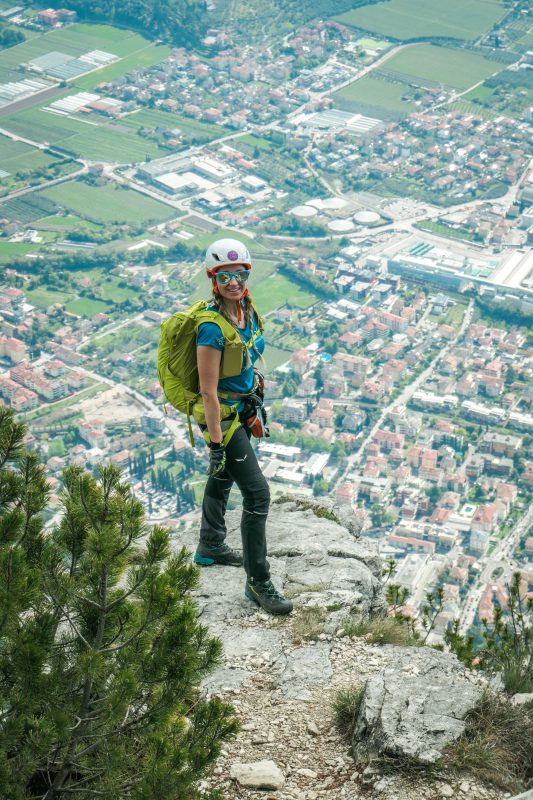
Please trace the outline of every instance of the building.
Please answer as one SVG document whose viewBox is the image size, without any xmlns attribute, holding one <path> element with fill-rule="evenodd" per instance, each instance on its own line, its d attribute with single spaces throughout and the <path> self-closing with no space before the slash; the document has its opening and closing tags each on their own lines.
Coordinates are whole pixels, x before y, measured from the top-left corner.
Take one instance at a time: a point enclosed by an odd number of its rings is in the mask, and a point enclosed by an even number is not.
<svg viewBox="0 0 533 800">
<path fill-rule="evenodd" d="M 9 359 L 12 363 L 16 364 L 20 363 L 28 358 L 26 345 L 22 341 L 12 337 L 0 337 L 0 357 Z"/>
</svg>

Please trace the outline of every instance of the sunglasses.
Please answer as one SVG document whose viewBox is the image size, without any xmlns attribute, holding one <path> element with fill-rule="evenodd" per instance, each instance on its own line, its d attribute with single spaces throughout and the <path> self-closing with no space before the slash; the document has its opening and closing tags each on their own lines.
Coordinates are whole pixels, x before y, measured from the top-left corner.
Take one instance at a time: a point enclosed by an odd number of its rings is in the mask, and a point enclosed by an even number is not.
<svg viewBox="0 0 533 800">
<path fill-rule="evenodd" d="M 225 286 L 229 284 L 234 277 L 238 284 L 243 284 L 247 282 L 249 275 L 249 270 L 245 269 L 232 272 L 222 271 L 217 271 L 215 276 L 218 284 L 222 286 Z"/>
</svg>

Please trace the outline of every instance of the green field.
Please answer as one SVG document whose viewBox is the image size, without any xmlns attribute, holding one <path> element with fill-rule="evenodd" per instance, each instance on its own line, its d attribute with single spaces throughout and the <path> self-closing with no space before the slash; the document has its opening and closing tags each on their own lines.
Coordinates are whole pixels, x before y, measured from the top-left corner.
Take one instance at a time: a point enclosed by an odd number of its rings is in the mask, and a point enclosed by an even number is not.
<svg viewBox="0 0 533 800">
<path fill-rule="evenodd" d="M 175 113 L 156 110 L 143 109 L 119 120 L 122 125 L 130 126 L 136 130 L 142 127 L 159 127 L 171 129 L 175 128 L 179 128 L 183 133 L 192 137 L 199 141 L 207 141 L 227 135 L 233 132 L 228 128 L 202 122 L 194 119 L 181 116 Z"/>
<path fill-rule="evenodd" d="M 90 90 L 102 82 L 110 82 L 121 77 L 130 71 L 137 69 L 143 69 L 157 64 L 163 61 L 171 52 L 170 48 L 165 45 L 159 44 L 145 44 L 143 48 L 128 56 L 119 62 L 110 65 L 90 74 L 77 79 L 74 83 L 76 90 Z"/>
<path fill-rule="evenodd" d="M 271 345 L 267 341 L 264 356 L 266 363 L 266 372 L 267 374 L 290 359 L 291 353 Z M 268 333 L 267 338 L 268 340 Z"/>
<path fill-rule="evenodd" d="M 0 168 L 9 173 L 7 177 L 1 179 L 0 185 L 2 193 L 6 194 L 23 186 L 27 186 L 29 182 L 42 182 L 58 175 L 73 171 L 78 167 L 72 160 L 62 164 L 60 159 L 24 143 L 11 140 L 5 136 L 0 136 Z M 55 165 L 59 165 L 54 170 L 46 171 Z"/>
<path fill-rule="evenodd" d="M 300 288 L 285 277 L 277 273 L 268 277 L 253 287 L 252 294 L 258 308 L 263 315 L 270 311 L 280 308 L 288 304 L 303 309 L 308 307 L 317 301 L 317 297 L 313 294 Z"/>
<path fill-rule="evenodd" d="M 128 56 L 147 47 L 149 42 L 139 35 L 127 30 L 115 28 L 109 25 L 76 23 L 58 30 L 45 33 L 34 37 L 14 47 L 8 48 L 0 52 L 0 66 L 9 69 L 16 69 L 18 65 L 53 51 L 58 51 L 74 56 L 79 56 L 91 50 L 99 49 L 123 57 Z"/>
<path fill-rule="evenodd" d="M 408 82 L 409 77 L 424 79 L 450 86 L 457 89 L 464 89 L 486 78 L 490 75 L 501 70 L 502 65 L 477 54 L 464 50 L 444 48 L 428 44 L 417 44 L 404 49 L 394 55 L 386 61 L 383 69 L 405 74 Z"/>
<path fill-rule="evenodd" d="M 138 291 L 127 286 L 120 286 L 121 279 L 116 276 L 110 276 L 98 285 L 103 299 L 102 300 L 113 303 L 120 303 L 126 300 L 131 300 L 139 298 L 139 293 Z M 132 335 L 132 331 L 128 326 L 127 330 L 128 336 Z"/>
<path fill-rule="evenodd" d="M 121 163 L 140 162 L 153 157 L 168 155 L 168 151 L 161 148 L 153 141 L 138 136 L 136 130 L 129 130 L 123 126 L 107 122 L 102 118 L 96 123 L 53 114 L 37 107 L 6 115 L 2 120 L 2 126 L 15 134 L 43 143 L 53 144 L 65 149 L 70 153 L 89 159 Z"/>
<path fill-rule="evenodd" d="M 365 113 L 371 115 L 372 110 L 377 117 L 382 111 L 390 112 L 394 115 L 409 114 L 418 109 L 414 102 L 402 100 L 407 87 L 398 83 L 392 83 L 372 77 L 368 75 L 336 92 L 332 96 L 336 107 L 343 110 Z"/>
<path fill-rule="evenodd" d="M 110 309 L 109 305 L 106 303 L 101 301 L 88 298 L 79 298 L 68 303 L 65 307 L 66 311 L 88 319 L 98 313 L 109 313 Z"/>
<path fill-rule="evenodd" d="M 46 308 L 57 303 L 65 304 L 73 299 L 73 295 L 62 292 L 58 290 L 53 290 L 45 288 L 37 288 L 39 289 L 25 290 L 25 293 L 31 303 L 43 308 Z"/>
<path fill-rule="evenodd" d="M 23 243 L 17 243 L 2 241 L 0 239 L 0 260 L 4 261 L 7 259 L 21 257 L 29 253 L 38 249 L 39 245 Z"/>
<path fill-rule="evenodd" d="M 448 0 L 439 4 L 434 0 L 389 0 L 391 1 L 361 7 L 335 17 L 336 20 L 344 24 L 398 40 L 407 40 L 421 36 L 452 37 L 462 40 L 474 39 L 486 32 L 504 15 L 505 7 L 501 0 Z"/>
<path fill-rule="evenodd" d="M 174 210 L 157 201 L 129 189 L 118 187 L 113 184 L 107 184 L 103 186 L 93 186 L 81 181 L 70 181 L 44 190 L 41 194 L 46 198 L 75 213 L 86 217 L 95 222 L 107 222 L 111 221 L 135 224 L 148 224 L 152 222 L 159 222 L 175 216 Z"/>
<path fill-rule="evenodd" d="M 367 37 L 364 37 L 357 41 L 357 44 L 364 49 L 375 50 L 380 50 L 385 49 L 391 45 L 390 41 L 384 40 L 380 40 Z"/>
<path fill-rule="evenodd" d="M 82 218 L 74 215 L 69 215 L 67 216 L 50 216 L 39 219 L 32 227 L 38 230 L 43 226 L 52 226 L 62 228 L 66 231 L 75 228 L 84 228 L 88 230 L 101 230 L 103 226 L 100 224 L 93 223 L 88 220 Z"/>
<path fill-rule="evenodd" d="M 120 61 L 69 82 L 68 88 L 56 95 L 55 99 L 84 90 L 93 89 L 100 83 L 121 77 L 135 69 L 141 69 L 161 62 L 171 53 L 169 47 L 148 42 L 145 38 L 132 32 L 107 25 L 74 24 L 59 30 L 39 35 L 24 43 L 0 52 L 0 76 L 3 70 L 7 80 L 12 79 L 19 64 L 52 51 L 58 51 L 77 56 L 94 49 L 105 50 L 121 57 Z M 37 101 L 35 107 L 3 116 L 2 125 L 13 133 L 41 143 L 49 143 L 63 148 L 74 155 L 94 160 L 122 163 L 133 163 L 168 154 L 168 150 L 159 147 L 156 142 L 139 136 L 137 132 L 142 122 L 129 128 L 95 116 L 90 120 L 56 115 L 43 110 L 51 101 L 44 103 Z M 199 132 L 199 138 L 207 140 L 221 134 L 205 125 L 207 130 Z M 35 169 L 42 164 L 36 162 Z"/>
</svg>

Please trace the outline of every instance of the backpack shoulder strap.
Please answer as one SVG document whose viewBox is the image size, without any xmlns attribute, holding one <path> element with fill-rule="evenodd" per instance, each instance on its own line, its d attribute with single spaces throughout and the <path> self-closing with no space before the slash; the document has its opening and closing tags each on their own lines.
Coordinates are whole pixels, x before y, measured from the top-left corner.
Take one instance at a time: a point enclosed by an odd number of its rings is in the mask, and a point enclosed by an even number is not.
<svg viewBox="0 0 533 800">
<path fill-rule="evenodd" d="M 239 338 L 236 330 L 223 316 L 216 311 L 206 309 L 202 309 L 197 313 L 195 313 L 195 317 L 197 328 L 203 323 L 210 322 L 216 324 L 220 329 L 223 336 L 226 341 L 234 342 Z"/>
<path fill-rule="evenodd" d="M 259 313 L 255 304 L 253 300 L 251 302 L 253 310 L 256 316 L 258 324 L 258 328 L 259 334 L 257 335 L 262 335 L 264 332 L 264 321 L 260 314 Z"/>
</svg>

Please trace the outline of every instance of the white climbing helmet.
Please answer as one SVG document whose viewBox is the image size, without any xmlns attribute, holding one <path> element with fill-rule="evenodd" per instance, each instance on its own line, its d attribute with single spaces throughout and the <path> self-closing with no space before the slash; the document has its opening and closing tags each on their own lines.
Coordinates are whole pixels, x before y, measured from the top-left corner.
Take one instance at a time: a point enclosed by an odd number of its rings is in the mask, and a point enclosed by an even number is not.
<svg viewBox="0 0 533 800">
<path fill-rule="evenodd" d="M 251 258 L 247 247 L 240 240 L 229 238 L 217 240 L 208 246 L 205 256 L 205 264 L 207 275 L 211 278 L 219 268 L 226 266 L 231 266 L 244 265 L 251 270 Z"/>
</svg>

